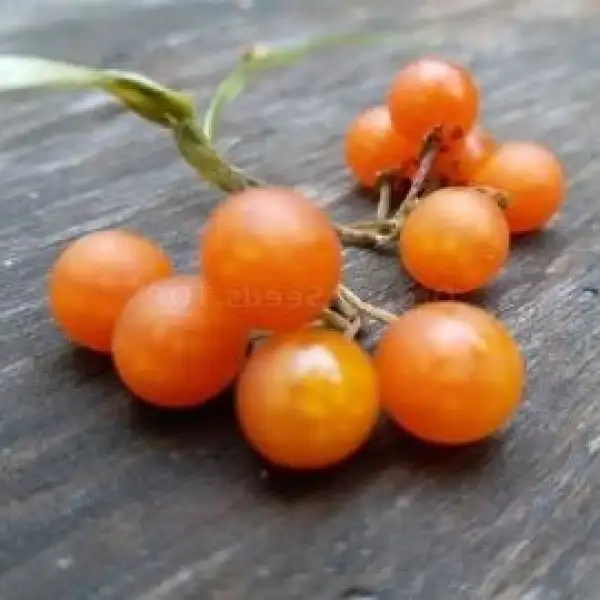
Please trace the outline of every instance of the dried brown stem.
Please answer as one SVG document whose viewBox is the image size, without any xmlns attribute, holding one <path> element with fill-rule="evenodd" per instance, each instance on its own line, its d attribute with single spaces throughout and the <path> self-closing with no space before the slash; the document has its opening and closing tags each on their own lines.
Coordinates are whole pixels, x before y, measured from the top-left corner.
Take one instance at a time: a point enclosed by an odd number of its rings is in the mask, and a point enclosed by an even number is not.
<svg viewBox="0 0 600 600">
<path fill-rule="evenodd" d="M 392 218 L 388 218 L 391 188 L 389 179 L 384 174 L 380 183 L 380 199 L 377 211 L 377 219 L 372 221 L 361 221 L 347 225 L 338 225 L 337 230 L 341 240 L 346 245 L 377 249 L 383 248 L 396 240 L 401 229 L 408 216 L 420 200 L 421 194 L 428 180 L 439 146 L 439 129 L 435 128 L 425 139 L 422 150 L 417 171 L 406 196 Z"/>
<path fill-rule="evenodd" d="M 332 308 L 329 308 L 324 310 L 322 314 L 321 320 L 325 326 L 332 328 L 339 331 L 344 332 L 348 331 L 353 325 L 353 321 L 347 318 Z"/>
<path fill-rule="evenodd" d="M 398 209 L 395 215 L 397 218 L 411 210 L 416 202 L 430 174 L 439 146 L 439 128 L 436 128 L 427 135 L 424 141 L 417 171 L 411 183 L 411 186 L 401 205 Z M 410 205 L 407 210 L 406 205 Z"/>
<path fill-rule="evenodd" d="M 356 228 L 349 226 L 339 224 L 335 224 L 338 235 L 343 245 L 368 248 L 380 248 L 388 242 L 388 236 L 378 233 L 377 228 L 377 222 L 373 222 L 376 223 L 370 228 Z"/>
<path fill-rule="evenodd" d="M 339 285 L 338 294 L 355 307 L 359 311 L 375 320 L 388 324 L 392 323 L 396 320 L 397 316 L 386 310 L 372 305 L 362 300 L 351 290 L 343 285 Z"/>
<path fill-rule="evenodd" d="M 510 196 L 504 191 L 489 187 L 476 187 L 472 189 L 474 189 L 482 194 L 488 196 L 492 199 L 497 202 L 498 206 L 503 210 L 507 208 L 510 203 Z"/>
<path fill-rule="evenodd" d="M 381 182 L 379 190 L 379 199 L 377 209 L 377 220 L 383 220 L 389 216 L 392 188 L 392 182 L 387 178 Z"/>
<path fill-rule="evenodd" d="M 344 285 L 340 285 L 338 289 L 338 295 L 342 297 L 359 311 L 375 320 L 384 323 L 392 323 L 397 319 L 396 315 L 384 309 L 366 302 L 360 298 L 349 288 Z"/>
</svg>

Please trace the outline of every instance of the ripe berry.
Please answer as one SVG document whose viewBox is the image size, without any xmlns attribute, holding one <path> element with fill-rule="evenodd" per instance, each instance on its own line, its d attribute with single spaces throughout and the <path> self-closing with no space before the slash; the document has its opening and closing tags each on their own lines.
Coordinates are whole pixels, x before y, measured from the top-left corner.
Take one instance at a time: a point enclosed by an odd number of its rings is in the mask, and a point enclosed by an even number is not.
<svg viewBox="0 0 600 600">
<path fill-rule="evenodd" d="M 537 143 L 512 141 L 502 144 L 496 150 L 475 174 L 471 178 L 472 184 L 492 187 L 506 192 L 510 198 L 506 214 L 511 231 L 515 233 L 523 233 L 540 229 L 556 214 L 564 200 L 566 184 L 562 166 L 556 157 L 547 149 Z"/>
<path fill-rule="evenodd" d="M 49 301 L 51 314 L 67 337 L 80 346 L 100 352 L 109 352 L 114 325 L 127 301 L 140 289 L 149 283 L 168 276 L 174 271 L 171 261 L 155 243 L 133 232 L 122 230 L 105 230 L 86 235 L 70 244 L 61 254 L 52 268 L 49 284 Z"/>
<path fill-rule="evenodd" d="M 418 144 L 411 142 L 400 136 L 393 130 L 387 106 L 377 106 L 368 109 L 361 113 L 351 124 L 346 134 L 345 147 L 346 163 L 358 181 L 366 187 L 373 187 L 381 174 L 387 171 L 395 171 L 409 175 L 414 170 L 414 166 L 419 150 Z"/>
<path fill-rule="evenodd" d="M 317 318 L 333 298 L 340 279 L 342 263 L 340 242 L 331 222 L 324 212 L 304 196 L 294 190 L 279 188 L 250 189 L 231 196 L 217 208 L 207 222 L 201 241 L 201 260 L 207 282 L 224 302 L 236 312 L 236 317 L 252 328 L 274 331 L 294 330 Z"/>
<path fill-rule="evenodd" d="M 408 217 L 400 233 L 398 244 L 398 252 L 401 262 L 411 276 L 423 286 L 435 291 L 449 293 L 464 293 L 480 288 L 495 278 L 508 257 L 510 241 L 509 229 L 502 211 L 494 200 L 483 193 L 467 187 L 450 187 L 441 189 L 423 198 Z"/>
<path fill-rule="evenodd" d="M 237 413 L 244 436 L 254 449 L 273 464 L 294 469 L 315 469 L 329 467 L 349 457 L 365 443 L 375 426 L 379 411 L 378 390 L 375 372 L 370 358 L 356 343 L 333 331 L 313 329 L 304 329 L 293 333 L 273 337 L 260 346 L 249 360 L 239 380 L 237 394 Z"/>
<path fill-rule="evenodd" d="M 232 314 L 215 297 L 199 276 L 181 275 L 156 282 L 138 292 L 127 304 L 116 325 L 113 342 L 113 357 L 118 374 L 126 386 L 141 399 L 156 406 L 172 408 L 184 408 L 202 404 L 222 391 L 231 383 L 243 364 L 247 339 L 246 331 L 232 318 Z"/>
<path fill-rule="evenodd" d="M 492 435 L 509 421 L 521 400 L 525 377 L 525 364 L 519 348 L 503 324 L 482 309 L 459 302 L 435 302 L 412 309 L 402 315 L 389 328 L 380 341 L 375 358 L 384 407 L 399 425 L 414 436 L 428 442 L 451 445 L 475 442 Z"/>
<path fill-rule="evenodd" d="M 393 125 L 398 133 L 410 139 L 422 141 L 434 127 L 440 127 L 443 141 L 455 141 L 461 139 L 474 125 L 479 112 L 479 91 L 470 74 L 464 69 L 447 61 L 434 58 L 423 58 L 410 63 L 399 72 L 393 81 L 388 94 L 388 104 Z"/>
</svg>

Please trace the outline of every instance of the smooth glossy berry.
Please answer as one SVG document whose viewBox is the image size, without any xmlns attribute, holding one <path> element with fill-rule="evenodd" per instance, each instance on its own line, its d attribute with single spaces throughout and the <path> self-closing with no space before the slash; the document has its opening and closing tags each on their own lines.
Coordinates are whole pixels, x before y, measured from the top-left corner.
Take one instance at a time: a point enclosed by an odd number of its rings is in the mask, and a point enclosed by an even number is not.
<svg viewBox="0 0 600 600">
<path fill-rule="evenodd" d="M 509 422 L 521 401 L 525 378 L 525 363 L 518 346 L 503 324 L 482 309 L 459 302 L 437 302 L 422 305 L 403 314 L 389 328 L 380 341 L 375 356 L 383 403 L 392 418 L 404 429 L 416 437 L 428 442 L 452 445 L 476 442 L 492 435 Z"/>
<path fill-rule="evenodd" d="M 324 212 L 308 199 L 294 190 L 281 188 L 250 189 L 231 196 L 214 211 L 207 223 L 201 238 L 201 263 L 208 283 L 228 306 L 234 309 L 238 318 L 252 328 L 274 331 L 294 330 L 316 319 L 333 298 L 340 280 L 342 263 L 341 246 L 331 221 Z"/>
<path fill-rule="evenodd" d="M 418 144 L 411 142 L 400 136 L 395 132 L 392 126 L 387 106 L 377 106 L 363 111 L 351 124 L 346 134 L 345 147 L 345 153 L 346 163 L 356 179 L 365 187 L 373 187 L 382 173 L 393 171 L 409 176 L 412 172 L 420 149 Z"/>
<path fill-rule="evenodd" d="M 541 229 L 557 212 L 564 201 L 566 184 L 563 169 L 558 159 L 547 148 L 532 142 L 513 142 L 502 143 L 470 180 L 475 185 L 488 186 L 507 192 L 509 201 L 506 215 L 511 231 L 515 233 L 523 233 Z"/>
<path fill-rule="evenodd" d="M 246 331 L 232 318 L 232 314 L 214 296 L 199 276 L 179 275 L 154 283 L 138 292 L 127 304 L 116 325 L 113 342 L 113 357 L 118 374 L 128 389 L 142 400 L 157 406 L 169 408 L 185 408 L 201 405 L 227 388 L 239 371 L 244 361 L 247 338 Z"/>
<path fill-rule="evenodd" d="M 399 134 L 414 140 L 422 140 L 434 127 L 440 127 L 443 141 L 454 141 L 462 139 L 475 123 L 479 112 L 479 91 L 471 75 L 463 68 L 450 62 L 435 58 L 423 58 L 408 64 L 398 73 L 393 81 L 388 94 L 388 103 L 392 123 Z"/>
<path fill-rule="evenodd" d="M 400 233 L 398 244 L 398 253 L 402 264 L 410 275 L 423 286 L 435 291 L 450 293 L 465 293 L 482 287 L 494 279 L 499 273 L 509 255 L 510 233 L 502 210 L 490 196 L 468 187 L 450 187 L 441 189 L 422 199 L 407 219 Z"/>
<path fill-rule="evenodd" d="M 65 335 L 76 344 L 95 351 L 106 352 L 110 350 L 113 328 L 125 304 L 139 289 L 152 282 L 171 275 L 173 267 L 169 258 L 155 243 L 133 232 L 122 230 L 106 230 L 88 234 L 73 242 L 62 252 L 52 268 L 49 281 L 49 302 L 51 314 Z"/>
<path fill-rule="evenodd" d="M 332 466 L 354 454 L 368 439 L 375 426 L 379 410 L 378 389 L 375 372 L 370 358 L 356 343 L 333 331 L 313 329 L 305 329 L 292 333 L 274 337 L 261 345 L 249 360 L 238 382 L 237 397 L 237 412 L 241 428 L 246 439 L 256 451 L 273 464 L 294 469 L 318 469 Z"/>
</svg>

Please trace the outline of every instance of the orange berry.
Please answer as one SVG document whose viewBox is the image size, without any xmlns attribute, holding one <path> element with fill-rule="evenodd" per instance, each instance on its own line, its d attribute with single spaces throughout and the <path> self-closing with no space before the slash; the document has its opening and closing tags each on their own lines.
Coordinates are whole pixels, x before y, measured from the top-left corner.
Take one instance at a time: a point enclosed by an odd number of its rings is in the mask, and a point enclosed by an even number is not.
<svg viewBox="0 0 600 600">
<path fill-rule="evenodd" d="M 138 292 L 127 304 L 116 324 L 113 343 L 113 357 L 118 374 L 128 389 L 142 400 L 159 407 L 182 408 L 200 405 L 223 391 L 238 373 L 245 359 L 247 333 L 233 318 L 231 314 L 214 296 L 200 276 L 180 275 L 156 282 Z"/>
<path fill-rule="evenodd" d="M 512 141 L 501 144 L 496 150 L 471 178 L 471 184 L 496 188 L 507 193 L 509 202 L 508 207 L 505 212 L 511 231 L 515 233 L 523 233 L 541 229 L 558 211 L 564 200 L 566 183 L 563 169 L 557 158 L 547 149 L 537 143 Z"/>
<path fill-rule="evenodd" d="M 304 196 L 294 190 L 279 188 L 249 189 L 233 195 L 214 210 L 206 225 L 201 242 L 201 260 L 207 281 L 221 299 L 236 312 L 236 317 L 252 328 L 273 331 L 293 330 L 317 318 L 333 298 L 340 280 L 342 263 L 341 245 L 331 221 L 324 212 Z"/>
<path fill-rule="evenodd" d="M 409 141 L 400 136 L 393 130 L 387 106 L 377 106 L 365 110 L 352 122 L 346 134 L 345 147 L 346 163 L 358 181 L 366 187 L 373 187 L 382 173 L 393 170 L 408 174 L 419 152 L 418 144 Z"/>
<path fill-rule="evenodd" d="M 250 358 L 239 380 L 237 394 L 237 413 L 244 436 L 256 451 L 273 464 L 294 469 L 318 469 L 332 466 L 354 454 L 367 440 L 376 425 L 379 409 L 378 390 L 375 372 L 370 358 L 357 343 L 336 332 L 317 329 L 304 329 L 293 333 L 273 337 L 260 346 Z"/>
<path fill-rule="evenodd" d="M 466 185 L 474 174 L 494 152 L 496 145 L 494 140 L 490 133 L 477 126 L 468 132 L 462 140 L 448 144 L 442 147 L 436 157 L 434 169 L 437 176 L 443 178 L 447 183 L 455 185 Z"/>
<path fill-rule="evenodd" d="M 521 400 L 525 378 L 525 363 L 517 344 L 502 323 L 482 309 L 458 302 L 437 302 L 422 305 L 403 314 L 389 328 L 382 338 L 375 353 L 375 363 L 378 374 L 384 408 L 399 425 L 414 436 L 430 443 L 453 445 L 476 442 L 492 435 L 510 420 Z"/>
<path fill-rule="evenodd" d="M 410 275 L 423 286 L 439 292 L 462 293 L 480 288 L 496 277 L 509 255 L 510 233 L 503 213 L 495 201 L 488 196 L 471 188 L 451 187 L 438 190 L 422 199 L 408 217 L 400 233 L 398 244 L 399 258 Z"/>
<path fill-rule="evenodd" d="M 393 125 L 398 133 L 410 139 L 422 141 L 429 132 L 439 125 L 444 142 L 460 140 L 474 125 L 479 112 L 479 91 L 471 75 L 464 69 L 450 62 L 434 58 L 422 58 L 408 64 L 398 73 L 393 81 L 388 94 L 388 104 Z"/>
<path fill-rule="evenodd" d="M 114 325 L 127 301 L 141 288 L 152 282 L 170 275 L 173 271 L 172 263 L 165 253 L 153 242 L 133 232 L 121 230 L 106 230 L 88 234 L 73 242 L 60 254 L 51 271 L 49 285 L 49 301 L 51 314 L 65 335 L 76 344 L 100 352 L 109 352 Z"/>
</svg>

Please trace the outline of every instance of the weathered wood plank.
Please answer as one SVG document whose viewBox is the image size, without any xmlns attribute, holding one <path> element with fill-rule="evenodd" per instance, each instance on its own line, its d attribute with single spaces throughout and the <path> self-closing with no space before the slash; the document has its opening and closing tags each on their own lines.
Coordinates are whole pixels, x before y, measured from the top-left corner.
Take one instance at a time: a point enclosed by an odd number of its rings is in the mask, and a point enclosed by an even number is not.
<svg viewBox="0 0 600 600">
<path fill-rule="evenodd" d="M 277 183 L 302 184 L 342 220 L 367 213 L 369 205 L 351 193 L 340 155 L 340 134 L 359 108 L 380 101 L 391 74 L 407 56 L 434 49 L 472 65 L 486 93 L 485 121 L 501 138 L 524 137 L 546 142 L 561 155 L 570 173 L 571 193 L 563 214 L 544 235 L 516 243 L 508 270 L 495 285 L 472 299 L 501 314 L 525 347 L 530 373 L 526 406 L 503 439 L 452 454 L 427 450 L 384 426 L 364 455 L 334 474 L 293 479 L 263 470 L 238 438 L 227 399 L 190 417 L 168 416 L 130 404 L 106 361 L 69 349 L 50 323 L 44 304 L 44 277 L 62 244 L 85 231 L 121 224 L 141 229 L 163 243 L 183 270 L 193 267 L 197 230 L 219 195 L 201 186 L 162 132 L 119 111 L 111 102 L 93 93 L 28 95 L 0 103 L 0 599 L 147 600 L 206 598 L 217 600 L 371 598 L 383 600 L 595 600 L 599 589 L 600 545 L 600 417 L 595 405 L 599 387 L 600 267 L 597 141 L 600 135 L 596 101 L 600 94 L 599 8 L 596 2 L 466 0 L 444 3 L 259 0 L 244 2 L 174 0 L 170 2 L 98 1 L 79 7 L 27 0 L 0 9 L 0 52 L 19 51 L 96 65 L 140 70 L 165 83 L 186 88 L 203 101 L 232 64 L 239 49 L 254 41 L 292 39 L 338 29 L 389 27 L 420 34 L 422 46 L 416 50 L 377 46 L 333 51 L 264 80 L 226 113 L 222 143 L 243 166 Z M 348 280 L 361 295 L 399 311 L 424 295 L 400 277 L 393 259 L 349 251 Z"/>
</svg>

